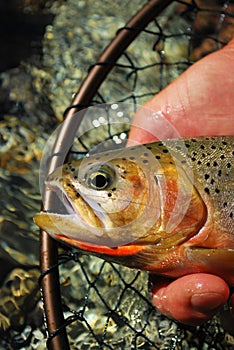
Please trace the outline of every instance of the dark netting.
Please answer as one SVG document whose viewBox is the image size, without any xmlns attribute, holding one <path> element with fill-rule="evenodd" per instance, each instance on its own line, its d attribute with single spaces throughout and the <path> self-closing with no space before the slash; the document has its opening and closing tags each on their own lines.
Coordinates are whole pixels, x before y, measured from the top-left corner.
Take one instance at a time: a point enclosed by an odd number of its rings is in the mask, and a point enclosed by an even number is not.
<svg viewBox="0 0 234 350">
<path fill-rule="evenodd" d="M 40 281 L 43 287 L 46 314 L 49 332 L 47 345 L 54 349 L 93 349 L 230 349 L 234 347 L 232 337 L 223 330 L 217 317 L 200 327 L 193 328 L 184 326 L 168 319 L 156 311 L 152 305 L 148 289 L 148 274 L 113 264 L 92 256 L 82 254 L 66 247 L 60 246 L 57 260 L 57 248 L 54 242 L 42 234 L 42 266 L 43 272 Z M 119 29 L 119 33 L 124 30 L 130 33 L 137 28 L 140 32 L 129 46 L 124 49 L 117 61 L 99 61 L 91 66 L 90 75 L 96 67 L 110 66 L 111 70 L 99 87 L 93 82 L 98 89 L 90 94 L 84 95 L 79 99 L 79 92 L 72 106 L 67 109 L 65 115 L 69 115 L 85 106 L 114 102 L 128 102 L 133 110 L 127 113 L 128 117 L 116 126 L 109 123 L 110 117 L 108 109 L 102 109 L 99 116 L 92 119 L 83 119 L 80 126 L 81 136 L 75 139 L 70 157 L 80 157 L 94 146 L 106 140 L 109 148 L 109 143 L 119 144 L 123 145 L 126 140 L 131 120 L 137 105 L 141 105 L 177 77 L 193 63 L 209 53 L 220 48 L 230 40 L 234 31 L 234 1 L 197 1 L 165 1 L 159 14 L 151 20 L 147 27 L 138 22 L 135 28 L 128 26 Z M 89 122 L 93 130 L 82 133 L 82 129 Z M 51 313 L 55 314 L 56 323 L 51 322 Z M 61 299 L 58 289 L 58 277 L 61 289 Z M 59 314 L 61 301 L 63 314 Z M 50 307 L 57 305 L 56 310 L 50 310 Z M 156 1 L 154 7 L 158 6 Z"/>
</svg>

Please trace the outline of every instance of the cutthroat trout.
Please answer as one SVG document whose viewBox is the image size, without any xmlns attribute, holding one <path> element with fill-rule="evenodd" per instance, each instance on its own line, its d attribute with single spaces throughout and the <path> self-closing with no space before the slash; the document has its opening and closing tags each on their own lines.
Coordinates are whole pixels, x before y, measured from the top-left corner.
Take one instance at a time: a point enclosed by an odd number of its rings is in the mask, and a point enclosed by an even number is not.
<svg viewBox="0 0 234 350">
<path fill-rule="evenodd" d="M 75 160 L 55 170 L 47 179 L 46 186 L 55 192 L 63 206 L 63 210 L 51 212 L 39 212 L 34 218 L 36 224 L 57 239 L 82 250 L 129 267 L 147 270 L 157 274 L 173 277 L 199 272 L 213 273 L 222 277 L 230 283 L 234 285 L 234 240 L 233 217 L 233 194 L 234 172 L 233 166 L 234 144 L 234 136 L 192 138 L 185 140 L 170 140 L 115 150 L 92 155 L 81 160 Z"/>
</svg>

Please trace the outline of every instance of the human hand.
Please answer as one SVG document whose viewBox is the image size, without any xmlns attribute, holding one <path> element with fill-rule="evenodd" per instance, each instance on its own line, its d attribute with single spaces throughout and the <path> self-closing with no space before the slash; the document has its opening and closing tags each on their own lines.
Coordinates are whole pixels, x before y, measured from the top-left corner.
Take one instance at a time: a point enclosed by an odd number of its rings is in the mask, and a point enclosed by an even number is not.
<svg viewBox="0 0 234 350">
<path fill-rule="evenodd" d="M 167 119 L 183 138 L 205 135 L 234 135 L 234 39 L 222 49 L 207 56 L 193 65 L 176 80 L 143 106 L 160 113 L 163 118 L 154 118 L 151 113 L 143 115 L 140 108 L 134 117 L 129 139 L 141 143 L 154 142 L 161 129 L 162 137 L 169 138 L 174 136 L 170 131 L 164 130 L 163 119 Z M 169 279 L 150 275 L 150 287 L 154 304 L 162 313 L 183 323 L 191 325 L 200 325 L 217 313 L 228 300 L 230 293 L 228 284 L 218 276 L 202 273 L 198 273 L 181 277 L 173 281 Z M 229 301 L 232 310 L 234 310 L 234 297 L 232 296 Z M 227 320 L 227 314 L 224 319 Z"/>
</svg>

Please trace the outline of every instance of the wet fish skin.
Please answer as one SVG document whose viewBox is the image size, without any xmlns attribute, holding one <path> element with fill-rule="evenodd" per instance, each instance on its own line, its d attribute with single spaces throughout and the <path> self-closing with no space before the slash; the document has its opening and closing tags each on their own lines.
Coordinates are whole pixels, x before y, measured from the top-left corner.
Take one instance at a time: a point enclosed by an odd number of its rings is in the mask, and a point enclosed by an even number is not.
<svg viewBox="0 0 234 350">
<path fill-rule="evenodd" d="M 159 274 L 175 277 L 196 272 L 205 272 L 218 274 L 234 285 L 234 240 L 233 217 L 233 193 L 234 173 L 233 166 L 234 136 L 215 136 L 194 138 L 183 140 L 171 140 L 133 147 L 108 153 L 91 156 L 87 161 L 76 161 L 57 170 L 49 177 L 48 184 L 54 190 L 60 186 L 69 200 L 73 212 L 79 212 L 81 225 L 75 221 L 71 222 L 66 216 L 54 213 L 40 213 L 35 215 L 35 223 L 58 239 L 86 251 L 127 266 L 146 270 Z M 106 188 L 92 189 L 92 179 L 87 183 L 87 176 L 92 178 L 96 163 L 105 165 L 111 183 Z M 91 234 L 87 228 L 87 223 L 91 223 Z M 182 211 L 183 217 L 180 222 L 179 212 Z M 99 234 L 95 235 L 94 228 L 98 229 Z M 130 237 L 129 241 L 124 239 L 126 235 Z M 180 203 L 176 202 L 180 193 Z M 108 165 L 113 173 L 109 174 Z M 153 226 L 151 218 L 155 216 Z"/>
</svg>

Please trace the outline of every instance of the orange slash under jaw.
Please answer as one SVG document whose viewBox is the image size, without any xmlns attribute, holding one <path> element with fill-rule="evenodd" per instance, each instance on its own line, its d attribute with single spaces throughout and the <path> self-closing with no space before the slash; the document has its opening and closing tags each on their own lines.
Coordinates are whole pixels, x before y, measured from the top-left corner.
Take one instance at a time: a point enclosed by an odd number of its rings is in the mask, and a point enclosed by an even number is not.
<svg viewBox="0 0 234 350">
<path fill-rule="evenodd" d="M 75 247 L 86 251 L 95 253 L 100 254 L 104 254 L 112 256 L 124 256 L 133 255 L 137 253 L 143 249 L 143 245 L 126 245 L 120 246 L 113 248 L 106 246 L 97 245 L 89 243 L 85 243 L 65 236 L 60 234 L 56 234 L 55 236 L 57 239 Z"/>
</svg>

